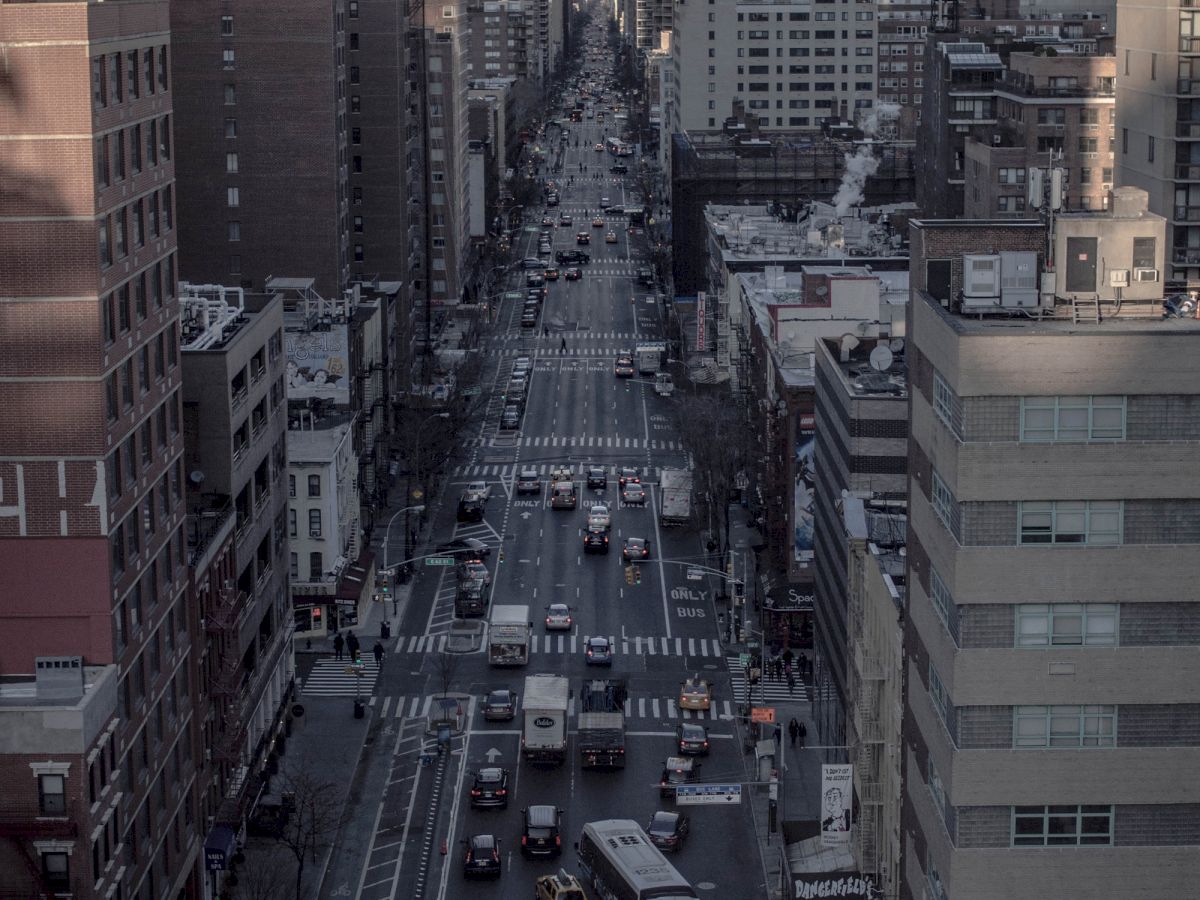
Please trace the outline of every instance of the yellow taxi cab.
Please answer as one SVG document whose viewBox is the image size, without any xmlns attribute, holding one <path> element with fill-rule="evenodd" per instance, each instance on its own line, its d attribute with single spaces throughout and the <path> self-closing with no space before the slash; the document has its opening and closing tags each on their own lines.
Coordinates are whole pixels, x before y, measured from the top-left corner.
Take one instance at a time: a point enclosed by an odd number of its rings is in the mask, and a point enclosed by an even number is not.
<svg viewBox="0 0 1200 900">
<path fill-rule="evenodd" d="M 682 710 L 688 709 L 705 711 L 710 709 L 712 701 L 712 688 L 710 682 L 700 678 L 697 674 L 684 681 L 680 693 L 678 701 L 678 708 Z"/>
<path fill-rule="evenodd" d="M 535 900 L 588 900 L 584 890 L 578 878 L 569 874 L 563 869 L 556 875 L 545 875 L 538 877 L 535 883 Z"/>
</svg>

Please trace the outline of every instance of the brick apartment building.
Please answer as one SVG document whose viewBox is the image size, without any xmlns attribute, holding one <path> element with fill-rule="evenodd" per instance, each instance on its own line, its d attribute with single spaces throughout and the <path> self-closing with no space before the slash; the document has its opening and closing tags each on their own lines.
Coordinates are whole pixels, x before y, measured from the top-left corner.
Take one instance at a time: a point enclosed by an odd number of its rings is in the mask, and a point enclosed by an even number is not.
<svg viewBox="0 0 1200 900">
<path fill-rule="evenodd" d="M 238 285 L 262 291 L 266 277 L 283 272 L 311 273 L 322 293 L 333 297 L 346 285 L 350 270 L 349 172 L 357 165 L 347 139 L 358 96 L 359 71 L 347 62 L 347 31 L 357 17 L 358 3 L 288 3 L 285 28 L 281 28 L 281 9 L 269 4 L 232 7 L 214 0 L 170 4 L 179 143 L 188 149 L 179 162 L 181 244 L 188 248 L 181 260 L 181 278 L 196 284 Z"/>
<path fill-rule="evenodd" d="M 194 864 L 199 852 L 192 725 L 192 639 L 186 607 L 187 553 L 184 520 L 176 254 L 172 70 L 167 2 L 0 3 L 0 49 L 7 71 L 0 106 L 0 181 L 11 187 L 0 194 L 0 407 L 6 412 L 0 442 L 0 626 L 6 638 L 0 654 L 0 707 L 7 727 L 24 713 L 55 706 L 62 729 L 5 729 L 0 760 L 0 894 L 30 897 L 66 892 L 77 898 L 195 895 Z"/>
</svg>

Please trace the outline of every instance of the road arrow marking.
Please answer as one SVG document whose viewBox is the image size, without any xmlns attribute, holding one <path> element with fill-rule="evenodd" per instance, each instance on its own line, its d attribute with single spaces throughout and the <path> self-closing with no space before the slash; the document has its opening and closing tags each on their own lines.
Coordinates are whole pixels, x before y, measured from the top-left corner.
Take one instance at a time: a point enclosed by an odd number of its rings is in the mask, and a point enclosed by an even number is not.
<svg viewBox="0 0 1200 900">
<path fill-rule="evenodd" d="M 485 755 L 489 764 L 494 764 L 497 758 L 503 754 L 499 749 L 492 747 L 486 751 Z"/>
</svg>

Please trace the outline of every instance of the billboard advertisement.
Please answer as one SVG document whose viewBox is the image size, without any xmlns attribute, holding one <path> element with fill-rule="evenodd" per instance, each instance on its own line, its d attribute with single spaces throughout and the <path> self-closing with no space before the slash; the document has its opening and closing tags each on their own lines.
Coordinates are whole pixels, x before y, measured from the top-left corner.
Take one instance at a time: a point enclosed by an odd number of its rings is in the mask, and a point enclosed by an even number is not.
<svg viewBox="0 0 1200 900">
<path fill-rule="evenodd" d="M 801 568 L 811 567 L 814 556 L 815 440 L 815 414 L 810 410 L 802 410 L 795 415 L 796 429 L 794 444 L 794 486 L 793 500 L 794 562 Z"/>
<path fill-rule="evenodd" d="M 287 398 L 291 400 L 316 398 L 330 400 L 337 404 L 350 404 L 350 394 L 348 326 L 344 324 L 333 324 L 329 330 L 313 331 L 285 331 Z"/>
<path fill-rule="evenodd" d="M 852 787 L 852 764 L 822 764 L 821 796 L 821 837 L 823 846 L 841 845 L 850 843 Z"/>
</svg>

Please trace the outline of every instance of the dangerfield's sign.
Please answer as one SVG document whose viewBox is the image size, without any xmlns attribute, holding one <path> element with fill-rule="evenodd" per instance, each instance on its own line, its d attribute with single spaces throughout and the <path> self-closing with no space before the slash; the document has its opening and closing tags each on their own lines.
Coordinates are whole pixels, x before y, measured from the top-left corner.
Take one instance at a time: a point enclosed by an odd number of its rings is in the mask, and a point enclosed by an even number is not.
<svg viewBox="0 0 1200 900">
<path fill-rule="evenodd" d="M 872 880 L 855 873 L 827 874 L 793 875 L 796 900 L 809 900 L 809 898 L 848 898 L 860 900 L 868 900 L 872 894 Z"/>
</svg>

